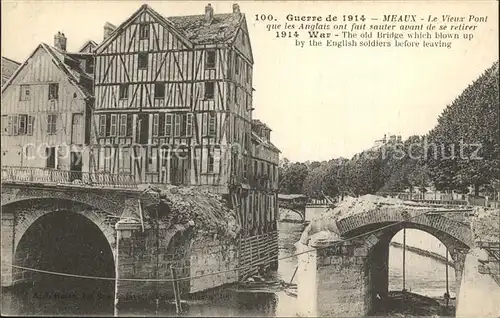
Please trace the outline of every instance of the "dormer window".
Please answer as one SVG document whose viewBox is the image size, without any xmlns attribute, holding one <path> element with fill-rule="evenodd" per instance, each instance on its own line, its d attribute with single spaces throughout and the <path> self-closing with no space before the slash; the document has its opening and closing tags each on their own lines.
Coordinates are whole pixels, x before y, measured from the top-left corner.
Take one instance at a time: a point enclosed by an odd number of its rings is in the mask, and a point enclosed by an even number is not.
<svg viewBox="0 0 500 318">
<path fill-rule="evenodd" d="M 143 23 L 139 25 L 139 34 L 140 40 L 147 39 L 149 39 L 149 24 L 145 23 Z"/>
<path fill-rule="evenodd" d="M 215 68 L 216 60 L 216 54 L 214 50 L 208 50 L 210 51 L 206 51 L 206 57 L 205 64 L 205 68 L 210 69 L 211 69 Z"/>
</svg>

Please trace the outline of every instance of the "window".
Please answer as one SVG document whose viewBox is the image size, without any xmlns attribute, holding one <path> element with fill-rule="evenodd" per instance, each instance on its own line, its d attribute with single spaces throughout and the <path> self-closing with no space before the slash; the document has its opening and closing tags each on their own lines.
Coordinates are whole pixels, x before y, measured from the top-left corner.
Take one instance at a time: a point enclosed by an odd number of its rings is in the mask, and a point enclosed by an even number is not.
<svg viewBox="0 0 500 318">
<path fill-rule="evenodd" d="M 128 99 L 129 91 L 129 85 L 127 84 L 120 84 L 119 89 L 119 98 L 122 99 Z"/>
<path fill-rule="evenodd" d="M 251 69 L 250 65 L 247 64 L 247 74 L 246 79 L 247 83 L 250 83 L 251 79 Z"/>
<path fill-rule="evenodd" d="M 205 64 L 205 68 L 210 69 L 216 68 L 215 67 L 216 59 L 216 55 L 215 51 L 211 50 L 207 51 L 206 52 L 206 57 Z"/>
<path fill-rule="evenodd" d="M 205 99 L 209 100 L 210 99 L 214 99 L 214 82 L 205 82 Z"/>
<path fill-rule="evenodd" d="M 211 112 L 209 113 L 208 126 L 208 135 L 211 136 L 215 136 L 216 134 L 216 114 L 215 112 Z"/>
<path fill-rule="evenodd" d="M 178 137 L 182 136 L 183 137 L 192 135 L 192 114 L 176 114 L 174 118 L 174 137 Z"/>
<path fill-rule="evenodd" d="M 55 168 L 56 149 L 55 147 L 49 147 L 47 148 L 46 149 L 46 167 L 49 168 Z"/>
<path fill-rule="evenodd" d="M 17 117 L 16 115 L 12 115 L 8 117 L 8 135 L 17 135 Z"/>
<path fill-rule="evenodd" d="M 209 148 L 208 151 L 207 169 L 207 172 L 212 173 L 214 172 L 214 150 L 213 148 Z"/>
<path fill-rule="evenodd" d="M 239 61 L 237 57 L 235 57 L 235 74 L 239 74 Z"/>
<path fill-rule="evenodd" d="M 56 132 L 56 125 L 57 115 L 55 114 L 50 114 L 48 115 L 47 124 L 47 133 L 50 134 L 55 134 Z"/>
<path fill-rule="evenodd" d="M 2 116 L 2 134 L 13 135 L 33 135 L 33 129 L 34 117 L 24 114 L 21 115 L 16 115 Z"/>
<path fill-rule="evenodd" d="M 49 84 L 49 94 L 48 99 L 51 100 L 57 100 L 58 98 L 58 84 L 56 83 L 52 83 L 54 84 Z"/>
<path fill-rule="evenodd" d="M 21 135 L 25 135 L 27 132 L 27 115 L 19 115 L 18 120 L 18 134 Z"/>
<path fill-rule="evenodd" d="M 127 132 L 127 114 L 124 114 L 120 115 L 120 120 L 119 125 L 120 123 L 119 130 L 119 136 L 126 136 Z"/>
<path fill-rule="evenodd" d="M 84 120 L 83 117 L 83 113 L 74 113 L 72 119 L 72 137 L 71 139 L 73 144 L 83 144 L 84 142 L 84 129 L 83 124 Z"/>
<path fill-rule="evenodd" d="M 106 115 L 100 115 L 99 120 L 99 136 L 101 137 L 105 137 L 106 135 Z"/>
<path fill-rule="evenodd" d="M 171 114 L 166 114 L 165 117 L 165 136 L 171 136 L 172 134 L 172 127 L 173 115 Z"/>
<path fill-rule="evenodd" d="M 157 99 L 164 99 L 165 97 L 165 84 L 163 83 L 155 83 L 154 88 L 154 98 Z"/>
<path fill-rule="evenodd" d="M 153 136 L 158 136 L 159 130 L 159 114 L 153 114 L 153 123 L 152 132 Z"/>
<path fill-rule="evenodd" d="M 138 68 L 141 69 L 146 69 L 148 66 L 148 53 L 139 53 L 138 58 Z"/>
<path fill-rule="evenodd" d="M 30 86 L 28 85 L 20 85 L 20 99 L 21 101 L 25 101 L 30 100 Z"/>
<path fill-rule="evenodd" d="M 238 93 L 237 95 L 238 91 L 238 88 L 235 84 L 234 93 L 234 102 L 237 103 L 238 103 Z"/>
<path fill-rule="evenodd" d="M 148 39 L 149 37 L 149 24 L 145 23 L 143 23 L 139 25 L 139 36 L 141 40 L 144 39 Z"/>
<path fill-rule="evenodd" d="M 116 114 L 111 114 L 110 119 L 110 123 L 109 136 L 116 136 L 117 132 L 117 120 L 118 118 Z"/>
<path fill-rule="evenodd" d="M 127 117 L 127 124 L 126 135 L 127 137 L 131 137 L 133 132 L 133 116 L 132 114 L 128 114 Z"/>
<path fill-rule="evenodd" d="M 7 135 L 9 132 L 9 128 L 8 124 L 9 118 L 7 115 L 2 115 L 1 118 L 1 134 L 3 135 Z"/>
</svg>

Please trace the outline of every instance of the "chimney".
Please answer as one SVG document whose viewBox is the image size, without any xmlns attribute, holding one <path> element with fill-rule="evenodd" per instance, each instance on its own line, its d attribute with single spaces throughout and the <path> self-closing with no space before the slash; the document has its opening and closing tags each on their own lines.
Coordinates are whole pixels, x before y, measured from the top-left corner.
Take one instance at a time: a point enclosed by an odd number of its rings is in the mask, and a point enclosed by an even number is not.
<svg viewBox="0 0 500 318">
<path fill-rule="evenodd" d="M 104 29 L 103 36 L 103 40 L 106 40 L 110 35 L 116 28 L 116 26 L 108 22 L 106 22 L 103 29 Z"/>
<path fill-rule="evenodd" d="M 214 11 L 210 3 L 205 7 L 205 23 L 209 25 L 210 24 L 211 24 L 213 19 Z"/>
<path fill-rule="evenodd" d="M 64 33 L 62 33 L 58 31 L 58 32 L 54 37 L 54 47 L 58 48 L 59 50 L 66 51 L 67 38 L 65 37 Z"/>
<path fill-rule="evenodd" d="M 233 14 L 238 15 L 241 13 L 240 10 L 240 8 L 238 4 L 236 3 L 234 3 L 233 6 Z"/>
</svg>

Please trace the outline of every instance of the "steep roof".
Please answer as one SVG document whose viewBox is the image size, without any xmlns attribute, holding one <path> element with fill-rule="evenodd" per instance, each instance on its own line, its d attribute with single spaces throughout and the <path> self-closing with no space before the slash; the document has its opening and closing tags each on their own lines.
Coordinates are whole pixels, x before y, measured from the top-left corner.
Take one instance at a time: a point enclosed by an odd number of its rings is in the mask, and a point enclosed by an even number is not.
<svg viewBox="0 0 500 318">
<path fill-rule="evenodd" d="M 78 51 L 80 53 L 90 53 L 88 52 L 82 52 L 86 50 L 88 49 L 86 48 L 90 48 L 92 50 L 99 45 L 94 41 L 92 40 L 87 40 Z"/>
<path fill-rule="evenodd" d="M 1 61 L 1 83 L 2 87 L 14 73 L 18 67 L 19 67 L 20 63 L 10 59 L 2 56 Z"/>
<path fill-rule="evenodd" d="M 80 90 L 84 97 L 88 98 L 92 96 L 92 93 L 88 87 L 82 84 L 82 81 L 93 81 L 93 79 L 80 68 L 79 61 L 75 59 L 80 56 L 84 57 L 84 54 L 70 53 L 60 50 L 45 43 L 41 43 L 30 55 L 26 60 L 15 72 L 9 79 L 2 88 L 2 92 L 6 89 L 23 68 L 28 64 L 28 60 L 32 57 L 39 48 L 44 49 L 52 58 L 55 65 L 65 73 L 73 84 Z"/>
<path fill-rule="evenodd" d="M 189 40 L 196 45 L 203 44 L 232 43 L 238 31 L 243 20 L 243 14 L 223 13 L 225 14 L 214 14 L 212 22 L 209 24 L 205 24 L 205 15 L 197 15 L 183 16 L 167 17 L 167 20 L 171 21 L 177 29 L 179 29 L 185 36 Z"/>
<path fill-rule="evenodd" d="M 196 45 L 225 43 L 229 44 L 233 42 L 237 34 L 244 19 L 244 14 L 225 13 L 223 14 L 214 14 L 212 22 L 209 25 L 204 22 L 205 15 L 197 15 L 181 16 L 165 17 L 161 15 L 145 3 L 133 14 L 125 21 L 118 26 L 110 35 L 107 39 L 100 44 L 96 50 L 101 51 L 105 48 L 126 28 L 135 21 L 136 17 L 143 12 L 147 12 L 149 14 L 165 27 L 169 28 L 183 43 L 189 47 Z"/>
</svg>

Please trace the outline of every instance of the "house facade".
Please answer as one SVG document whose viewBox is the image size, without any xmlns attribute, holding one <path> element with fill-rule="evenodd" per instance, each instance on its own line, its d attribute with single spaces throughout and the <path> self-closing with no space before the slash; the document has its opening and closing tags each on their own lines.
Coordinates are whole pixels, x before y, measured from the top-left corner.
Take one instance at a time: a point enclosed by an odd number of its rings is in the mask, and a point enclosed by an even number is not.
<svg viewBox="0 0 500 318">
<path fill-rule="evenodd" d="M 253 58 L 245 17 L 240 11 L 239 6 L 235 3 L 232 13 L 216 14 L 211 6 L 207 5 L 203 14 L 190 16 L 164 17 L 146 5 L 141 6 L 131 17 L 113 30 L 95 50 L 96 59 L 95 82 L 95 110 L 93 118 L 91 167 L 92 171 L 132 175 L 139 182 L 144 183 L 200 186 L 227 196 L 233 206 L 241 208 L 241 220 L 251 209 L 248 196 L 240 194 L 255 186 L 249 184 L 253 170 L 251 166 L 252 140 L 252 80 Z"/>
<path fill-rule="evenodd" d="M 90 122 L 93 103 L 93 56 L 89 54 L 72 53 L 66 52 L 66 36 L 58 31 L 54 38 L 54 46 L 41 43 L 2 87 L 1 144 L 2 166 L 15 166 L 45 168 L 65 171 L 88 172 L 88 143 L 90 139 Z M 72 175 L 67 174 L 61 178 L 82 179 L 81 172 Z"/>
</svg>

